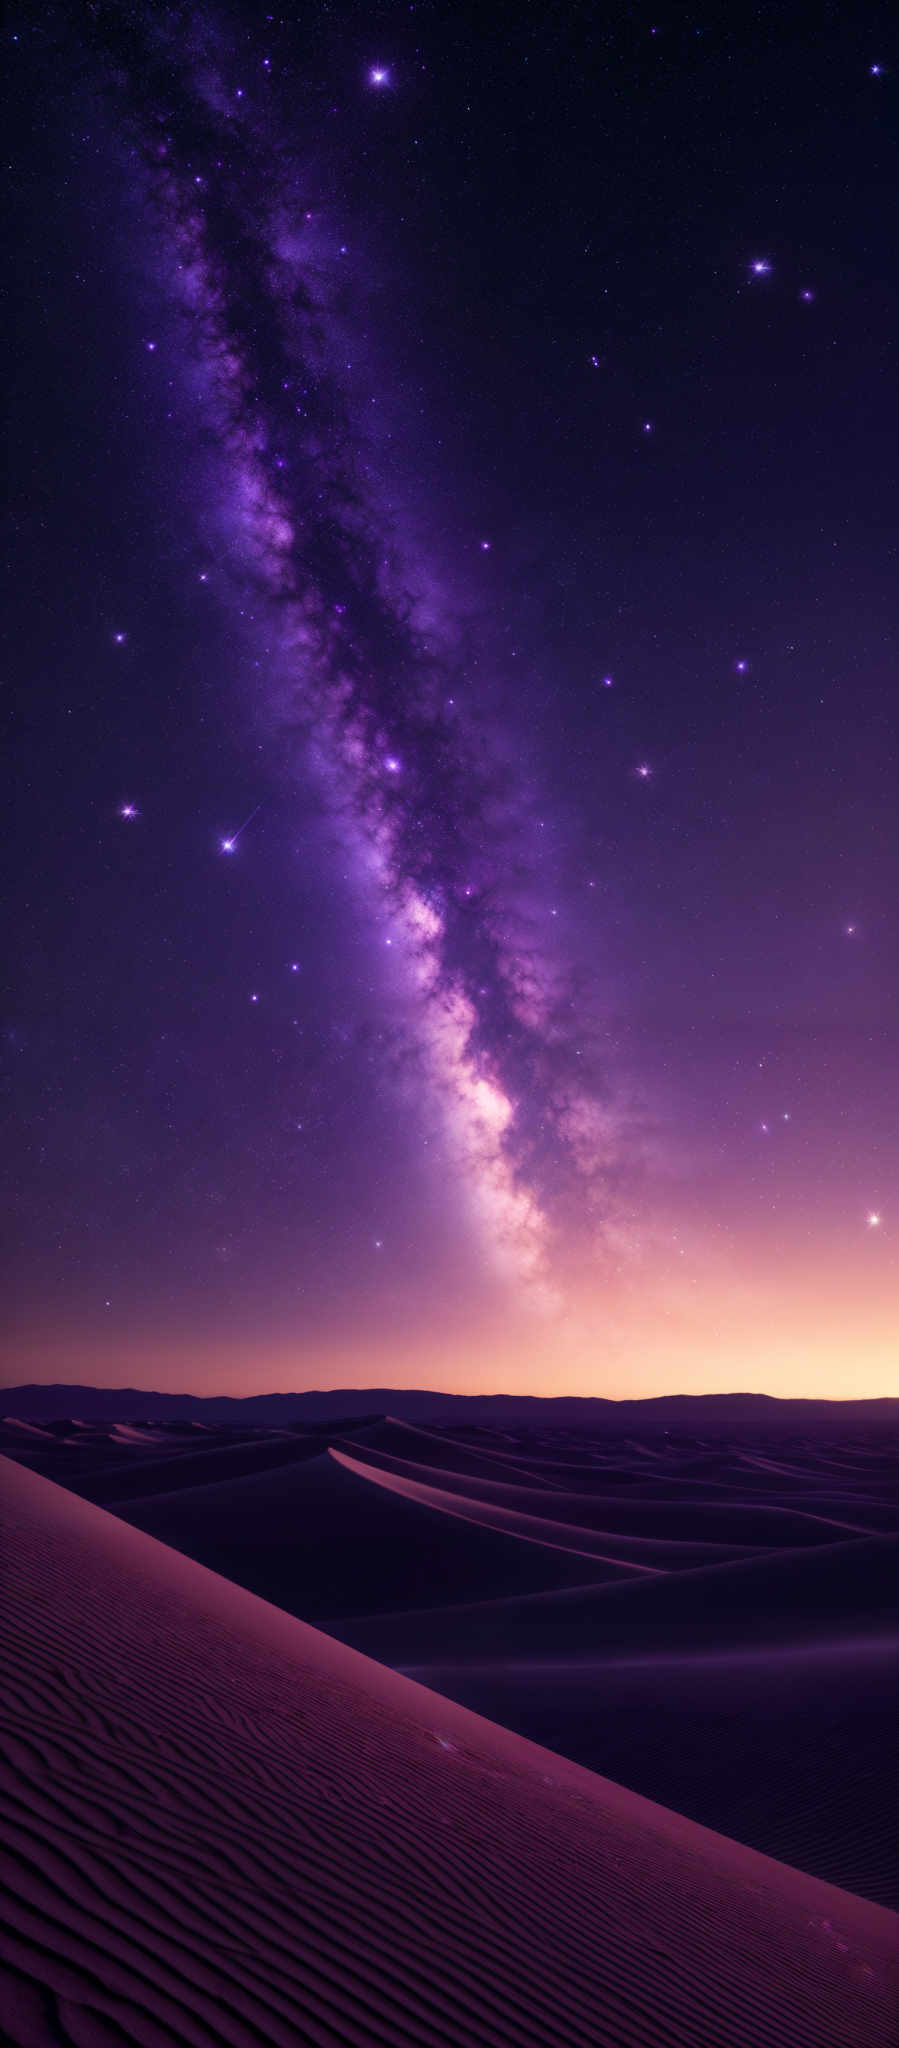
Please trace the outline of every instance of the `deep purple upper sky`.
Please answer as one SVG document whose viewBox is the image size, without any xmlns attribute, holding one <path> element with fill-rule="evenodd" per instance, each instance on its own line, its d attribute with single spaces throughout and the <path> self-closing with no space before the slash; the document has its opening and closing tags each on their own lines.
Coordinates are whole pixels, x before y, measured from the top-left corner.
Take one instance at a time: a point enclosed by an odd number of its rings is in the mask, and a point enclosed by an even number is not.
<svg viewBox="0 0 899 2048">
<path fill-rule="evenodd" d="M 5 1009 L 12 1317 L 3 1376 L 238 1391 L 365 1382 L 621 1394 L 735 1386 L 827 1395 L 895 1392 L 899 1204 L 895 203 L 898 55 L 885 8 L 757 9 L 701 16 L 448 4 L 305 10 L 297 21 L 240 10 L 99 7 L 13 15 L 7 42 L 16 361 L 12 376 L 9 692 L 15 707 L 10 972 Z"/>
</svg>

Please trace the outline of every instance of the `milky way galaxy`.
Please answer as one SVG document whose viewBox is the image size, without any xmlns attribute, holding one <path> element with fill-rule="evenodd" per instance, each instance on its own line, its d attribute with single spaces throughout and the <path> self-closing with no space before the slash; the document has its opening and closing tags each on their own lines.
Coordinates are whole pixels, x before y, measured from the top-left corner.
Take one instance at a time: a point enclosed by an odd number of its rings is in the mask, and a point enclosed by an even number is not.
<svg viewBox="0 0 899 2048">
<path fill-rule="evenodd" d="M 732 89 L 733 190 L 698 176 L 690 139 L 721 56 L 618 28 L 602 63 L 573 26 L 554 93 L 537 113 L 499 25 L 414 15 L 311 28 L 251 15 L 110 7 L 41 46 L 15 30 L 23 110 L 46 91 L 45 275 L 23 288 L 23 318 L 44 335 L 49 294 L 75 363 L 61 432 L 38 343 L 30 407 L 63 478 L 50 515 L 60 569 L 40 669 L 56 678 L 42 731 L 27 729 L 23 787 L 73 744 L 86 765 L 72 867 L 69 780 L 24 917 L 24 955 L 9 1042 L 25 1073 L 21 1348 L 42 1359 L 66 1344 L 200 1383 L 214 1371 L 291 1385 L 366 1379 L 627 1392 L 678 1384 L 858 1392 L 845 1344 L 859 1340 L 872 1392 L 885 1391 L 895 1277 L 890 1231 L 895 1135 L 882 1111 L 892 1029 L 886 881 L 886 588 L 866 552 L 859 479 L 871 480 L 873 423 L 825 480 L 829 426 L 867 374 L 850 333 L 852 287 L 812 220 L 793 249 L 788 185 L 780 214 L 735 200 L 751 139 L 752 79 Z M 860 62 L 855 144 L 876 164 L 887 81 Z M 661 109 L 673 133 L 655 199 L 636 194 L 634 164 Z M 602 142 L 589 103 L 606 73 L 629 102 Z M 788 137 L 787 81 L 765 145 L 777 158 Z M 761 42 L 745 58 L 756 79 L 778 63 Z M 25 248 L 34 201 L 23 169 L 19 219 Z M 22 598 L 46 580 L 39 540 Z M 80 510 L 89 447 L 94 511 Z"/>
<path fill-rule="evenodd" d="M 469 687 L 453 589 L 434 589 L 435 571 L 406 540 L 342 365 L 352 338 L 353 295 L 342 288 L 344 247 L 326 209 L 304 207 L 304 193 L 323 176 L 308 169 L 257 94 L 231 87 L 217 67 L 209 27 L 193 57 L 160 49 L 159 110 L 142 83 L 137 131 L 159 217 L 161 277 L 185 312 L 183 348 L 200 375 L 208 419 L 224 458 L 218 472 L 223 501 L 210 514 L 261 598 L 257 618 L 272 713 L 293 720 L 304 736 L 387 946 L 400 955 L 407 988 L 410 1052 L 441 1105 L 447 1141 L 491 1259 L 539 1305 L 560 1303 L 552 1278 L 552 1217 L 544 1183 L 572 1183 L 600 1244 L 606 1227 L 624 1230 L 610 1175 L 623 1164 L 618 1112 L 590 1091 L 589 1071 L 598 1064 L 586 997 L 575 1003 L 570 966 L 554 937 L 526 837 L 533 824 L 524 776 L 504 762 Z M 238 832 L 221 845 L 235 851 Z"/>
</svg>

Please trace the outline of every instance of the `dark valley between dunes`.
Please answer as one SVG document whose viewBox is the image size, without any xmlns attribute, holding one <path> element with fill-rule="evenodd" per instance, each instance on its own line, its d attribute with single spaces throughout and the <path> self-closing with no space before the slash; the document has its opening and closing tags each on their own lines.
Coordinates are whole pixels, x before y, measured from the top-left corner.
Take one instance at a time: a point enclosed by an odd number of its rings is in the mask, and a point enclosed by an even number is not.
<svg viewBox="0 0 899 2048">
<path fill-rule="evenodd" d="M 809 2048 L 878 2048 L 892 2037 L 898 1891 L 895 1721 L 899 1662 L 899 1436 L 894 1403 L 798 1404 L 725 1397 L 681 1403 L 588 1403 L 565 1425 L 546 1402 L 478 1421 L 432 1395 L 429 1422 L 364 1411 L 365 1395 L 284 1401 L 278 1422 L 200 1419 L 214 1405 L 105 1394 L 92 1418 L 90 1389 L 45 1390 L 33 1416 L 8 1412 L 2 1426 L 8 1698 L 4 1728 L 13 1903 L 3 1939 L 16 2042 L 142 2041 L 323 2042 L 809 2044 Z"/>
</svg>

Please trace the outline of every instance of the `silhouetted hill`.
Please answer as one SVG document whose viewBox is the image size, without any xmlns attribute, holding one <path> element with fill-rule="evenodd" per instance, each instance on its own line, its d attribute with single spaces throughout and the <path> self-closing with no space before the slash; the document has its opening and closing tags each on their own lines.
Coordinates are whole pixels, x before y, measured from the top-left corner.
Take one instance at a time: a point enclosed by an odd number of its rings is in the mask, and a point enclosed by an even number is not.
<svg viewBox="0 0 899 2048">
<path fill-rule="evenodd" d="M 669 1432 L 698 1438 L 727 1437 L 749 1428 L 756 1440 L 770 1436 L 899 1432 L 899 1398 L 843 1401 L 784 1399 L 753 1393 L 662 1396 L 648 1399 L 616 1401 L 597 1397 L 541 1397 L 521 1395 L 460 1395 L 424 1390 L 371 1388 L 207 1397 L 133 1389 L 108 1389 L 66 1384 L 31 1384 L 0 1390 L 0 1413 L 41 1423 L 68 1416 L 94 1422 L 185 1420 L 250 1427 L 329 1423 L 386 1413 L 407 1421 L 451 1424 L 458 1427 L 581 1429 L 612 1434 Z"/>
</svg>

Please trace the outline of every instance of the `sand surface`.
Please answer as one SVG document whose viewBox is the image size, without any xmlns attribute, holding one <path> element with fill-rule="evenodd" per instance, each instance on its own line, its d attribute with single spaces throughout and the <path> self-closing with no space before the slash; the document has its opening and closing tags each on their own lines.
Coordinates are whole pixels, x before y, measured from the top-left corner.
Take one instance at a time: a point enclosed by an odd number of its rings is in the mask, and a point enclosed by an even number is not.
<svg viewBox="0 0 899 2048">
<path fill-rule="evenodd" d="M 894 1733 L 899 1707 L 899 1454 L 891 1436 L 742 1438 L 592 1437 L 583 1431 L 433 1428 L 388 1418 L 280 1430 L 210 1429 L 202 1436 L 137 1418 L 127 1435 L 113 1424 L 52 1424 L 37 1438 L 20 1433 L 8 1453 L 104 1504 L 113 1512 L 252 1591 L 462 1704 L 721 1833 L 882 1904 L 899 1907 L 899 1748 Z"/>
<path fill-rule="evenodd" d="M 372 1662 L 28 1470 L 2 1460 L 5 1704 L 3 1734 L 7 1900 L 3 1926 L 4 2006 L 10 2039 L 19 2044 L 203 2043 L 584 2044 L 584 2048 L 726 2048 L 878 2048 L 892 2039 L 896 1919 L 881 1908 L 768 1859 L 555 1756 Z"/>
</svg>

